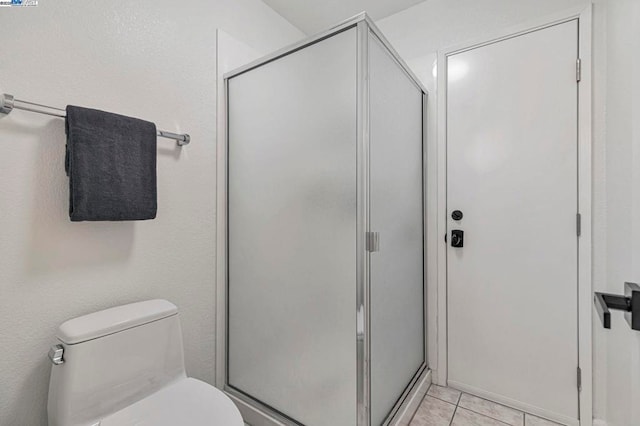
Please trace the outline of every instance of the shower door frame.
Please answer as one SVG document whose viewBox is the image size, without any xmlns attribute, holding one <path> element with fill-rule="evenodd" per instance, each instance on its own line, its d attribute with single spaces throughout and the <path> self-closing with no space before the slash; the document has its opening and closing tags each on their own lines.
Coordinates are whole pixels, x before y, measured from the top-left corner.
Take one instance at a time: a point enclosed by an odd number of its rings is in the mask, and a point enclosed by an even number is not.
<svg viewBox="0 0 640 426">
<path fill-rule="evenodd" d="M 228 371 L 228 245 L 229 241 L 228 222 L 228 151 L 229 138 L 228 125 L 228 83 L 231 78 L 310 46 L 344 31 L 356 28 L 357 47 L 356 144 L 356 184 L 357 192 L 356 221 L 356 303 L 354 315 L 357 330 L 364 330 L 356 335 L 356 376 L 357 386 L 356 412 L 357 426 L 370 426 L 371 391 L 370 386 L 370 254 L 366 246 L 366 235 L 369 230 L 369 84 L 368 80 L 369 64 L 368 44 L 370 34 L 378 39 L 406 75 L 422 91 L 422 156 L 423 264 L 423 320 L 424 342 L 422 363 L 389 413 L 383 425 L 395 425 L 401 420 L 408 421 L 415 410 L 431 381 L 431 372 L 428 366 L 427 338 L 426 231 L 427 220 L 426 195 L 426 126 L 427 90 L 393 48 L 367 14 L 363 12 L 325 31 L 224 74 L 224 94 L 218 95 L 219 103 L 217 124 L 224 129 L 218 135 L 223 135 L 224 143 L 217 142 L 217 174 L 216 303 L 216 349 L 215 384 L 234 400 L 246 420 L 255 426 L 270 425 L 305 426 L 300 423 L 229 384 Z M 362 321 L 357 314 L 360 310 L 364 313 Z"/>
</svg>

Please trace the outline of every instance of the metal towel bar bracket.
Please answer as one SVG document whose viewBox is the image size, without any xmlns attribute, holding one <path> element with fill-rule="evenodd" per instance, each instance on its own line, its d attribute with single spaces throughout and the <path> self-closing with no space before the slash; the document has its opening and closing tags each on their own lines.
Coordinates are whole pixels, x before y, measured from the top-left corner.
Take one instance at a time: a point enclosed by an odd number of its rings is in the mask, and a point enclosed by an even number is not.
<svg viewBox="0 0 640 426">
<path fill-rule="evenodd" d="M 596 310 L 600 318 L 604 328 L 611 329 L 611 318 L 610 309 L 624 311 L 625 318 L 629 325 L 634 330 L 640 330 L 640 287 L 638 284 L 625 282 L 625 295 L 619 295 L 596 292 L 594 294 L 594 302 Z"/>
<path fill-rule="evenodd" d="M 66 110 L 32 102 L 15 99 L 13 95 L 4 93 L 0 99 L 0 115 L 7 115 L 16 109 L 43 114 L 62 118 L 66 118 Z M 176 140 L 178 146 L 183 146 L 190 143 L 190 138 L 189 134 L 179 134 L 162 130 L 157 130 L 157 136 Z"/>
</svg>

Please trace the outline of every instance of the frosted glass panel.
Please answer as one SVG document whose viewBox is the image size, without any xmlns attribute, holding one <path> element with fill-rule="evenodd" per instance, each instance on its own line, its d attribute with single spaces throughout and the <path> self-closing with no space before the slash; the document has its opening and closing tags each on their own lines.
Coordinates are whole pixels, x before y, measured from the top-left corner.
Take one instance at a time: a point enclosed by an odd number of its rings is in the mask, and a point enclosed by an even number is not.
<svg viewBox="0 0 640 426">
<path fill-rule="evenodd" d="M 356 424 L 356 135 L 356 43 L 355 28 L 229 79 L 229 230 L 228 381 L 231 386 L 306 425 L 352 426 Z"/>
<path fill-rule="evenodd" d="M 392 408 L 424 361 L 423 262 L 422 153 L 422 93 L 411 81 L 382 46 L 376 37 L 370 36 L 370 229 L 380 233 L 380 251 L 371 254 L 370 295 L 371 343 L 371 425 L 380 425 Z"/>
</svg>

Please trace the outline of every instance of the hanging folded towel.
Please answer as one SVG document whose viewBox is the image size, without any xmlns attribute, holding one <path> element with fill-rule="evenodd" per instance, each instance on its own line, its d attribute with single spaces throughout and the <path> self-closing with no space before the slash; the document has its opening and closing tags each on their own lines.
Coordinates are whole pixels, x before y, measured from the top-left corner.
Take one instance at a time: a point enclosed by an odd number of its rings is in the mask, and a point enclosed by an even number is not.
<svg viewBox="0 0 640 426">
<path fill-rule="evenodd" d="M 69 213 L 71 221 L 112 221 L 143 220 L 155 218 L 157 209 L 156 165 L 156 127 L 154 123 L 102 111 L 74 106 L 66 106 L 66 128 L 67 138 L 65 166 L 70 182 L 70 200 Z"/>
</svg>

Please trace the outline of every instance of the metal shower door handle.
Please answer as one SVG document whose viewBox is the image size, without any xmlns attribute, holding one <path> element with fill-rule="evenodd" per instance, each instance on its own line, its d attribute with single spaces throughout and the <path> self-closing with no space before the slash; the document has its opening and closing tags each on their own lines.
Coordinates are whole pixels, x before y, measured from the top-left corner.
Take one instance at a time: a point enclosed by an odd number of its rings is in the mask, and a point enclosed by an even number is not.
<svg viewBox="0 0 640 426">
<path fill-rule="evenodd" d="M 379 232 L 367 232 L 366 235 L 366 245 L 367 251 L 372 252 L 376 252 L 380 250 L 380 237 Z"/>
</svg>

